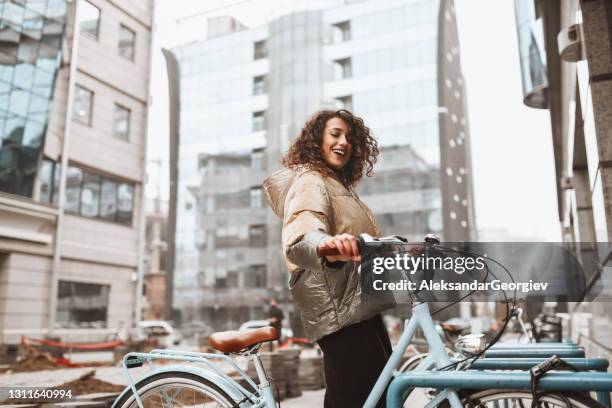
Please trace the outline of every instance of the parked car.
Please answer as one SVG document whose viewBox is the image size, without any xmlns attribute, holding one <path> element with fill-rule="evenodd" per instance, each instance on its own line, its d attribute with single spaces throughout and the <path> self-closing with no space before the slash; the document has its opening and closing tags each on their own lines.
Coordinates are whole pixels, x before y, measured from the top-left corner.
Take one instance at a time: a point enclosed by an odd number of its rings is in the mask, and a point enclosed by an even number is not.
<svg viewBox="0 0 612 408">
<path fill-rule="evenodd" d="M 141 321 L 139 324 L 139 328 L 145 338 L 151 338 L 155 339 L 160 347 L 167 348 L 180 344 L 182 339 L 180 333 L 173 328 L 171 324 L 165 321 L 149 320 L 151 321 Z"/>
</svg>

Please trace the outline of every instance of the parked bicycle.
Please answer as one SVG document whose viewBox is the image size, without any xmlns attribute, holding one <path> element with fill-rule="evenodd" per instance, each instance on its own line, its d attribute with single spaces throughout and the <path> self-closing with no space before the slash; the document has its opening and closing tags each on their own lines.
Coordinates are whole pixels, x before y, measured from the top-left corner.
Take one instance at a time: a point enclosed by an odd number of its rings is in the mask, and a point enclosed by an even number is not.
<svg viewBox="0 0 612 408">
<path fill-rule="evenodd" d="M 522 358 L 509 365 L 502 359 L 479 358 L 495 351 L 500 355 L 510 355 L 516 351 L 502 347 L 498 350 L 492 349 L 509 322 L 513 302 L 508 301 L 505 325 L 489 344 L 481 341 L 464 348 L 464 356 L 453 361 L 437 330 L 427 303 L 419 302 L 414 304 L 413 311 L 393 352 L 364 405 L 367 408 L 375 407 L 385 391 L 389 408 L 400 408 L 414 388 L 428 388 L 437 390 L 426 407 L 526 407 L 531 406 L 587 408 L 610 406 L 609 392 L 612 388 L 612 375 L 602 372 L 580 371 L 557 371 L 561 369 L 599 369 L 607 367 L 607 360 L 572 358 L 572 364 L 551 354 L 584 356 L 584 350 L 572 344 L 533 348 L 535 358 Z M 275 329 L 267 327 L 248 331 L 215 332 L 210 338 L 210 345 L 223 354 L 154 350 L 149 353 L 128 353 L 123 360 L 123 370 L 130 384 L 116 400 L 113 408 L 171 406 L 276 408 L 276 401 L 272 388 L 272 380 L 266 376 L 258 351 L 262 344 L 277 338 Z M 420 327 L 430 351 L 411 372 L 401 373 L 396 370 L 406 349 L 410 346 L 415 332 Z M 251 359 L 257 372 L 257 382 L 250 378 L 232 359 L 232 355 L 242 355 Z M 138 381 L 133 381 L 129 369 L 146 364 L 152 369 Z M 183 364 L 155 366 L 155 360 L 173 360 L 179 362 L 198 363 L 202 366 Z M 360 246 L 380 245 L 381 241 L 362 235 Z M 435 248 L 441 245 L 436 238 L 428 236 L 425 241 L 425 248 Z M 244 385 L 229 376 L 220 363 L 237 372 Z M 480 369 L 476 369 L 476 361 L 489 362 L 500 359 Z M 597 392 L 598 400 L 591 398 L 589 392 Z M 498 371 L 502 369 L 516 371 Z"/>
</svg>

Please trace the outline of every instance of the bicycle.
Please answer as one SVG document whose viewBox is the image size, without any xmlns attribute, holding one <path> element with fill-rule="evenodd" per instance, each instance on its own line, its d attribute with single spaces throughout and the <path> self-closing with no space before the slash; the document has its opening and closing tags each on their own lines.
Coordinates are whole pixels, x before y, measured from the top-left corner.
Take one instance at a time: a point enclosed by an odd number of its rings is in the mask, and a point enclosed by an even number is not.
<svg viewBox="0 0 612 408">
<path fill-rule="evenodd" d="M 364 405 L 365 408 L 373 408 L 386 391 L 388 408 L 401 407 L 413 388 L 432 388 L 438 390 L 426 407 L 442 406 L 454 408 L 465 407 L 526 407 L 536 400 L 548 407 L 574 407 L 578 408 L 610 406 L 609 393 L 612 388 L 612 375 L 600 372 L 546 372 L 555 366 L 552 361 L 522 363 L 547 375 L 538 377 L 535 389 L 532 382 L 534 377 L 527 371 L 508 372 L 472 370 L 470 365 L 492 347 L 490 343 L 463 359 L 452 361 L 436 328 L 427 303 L 418 301 L 413 308 L 412 317 L 406 321 L 404 331 Z M 266 375 L 258 351 L 263 343 L 277 338 L 275 329 L 269 327 L 244 332 L 234 331 L 214 333 L 210 338 L 210 345 L 225 354 L 198 353 L 167 350 L 154 350 L 149 353 L 127 353 L 121 364 L 129 384 L 112 406 L 117 408 L 167 406 L 202 406 L 253 408 L 274 408 L 276 403 L 271 386 L 271 380 Z M 405 350 L 409 347 L 414 334 L 419 326 L 431 351 L 412 372 L 402 374 L 396 371 Z M 258 385 L 230 358 L 231 354 L 248 356 L 254 363 L 258 379 Z M 136 383 L 128 372 L 130 368 L 141 366 L 146 362 L 152 370 Z M 155 367 L 152 362 L 158 359 L 200 363 L 206 367 L 178 365 Z M 235 370 L 245 383 L 245 387 L 224 372 L 213 360 L 221 360 Z M 362 235 L 359 246 L 380 245 L 385 242 Z M 425 240 L 425 247 L 440 245 L 438 240 L 429 236 Z M 511 315 L 508 309 L 506 322 L 492 343 L 500 337 Z M 589 396 L 590 391 L 598 392 L 598 401 Z"/>
</svg>

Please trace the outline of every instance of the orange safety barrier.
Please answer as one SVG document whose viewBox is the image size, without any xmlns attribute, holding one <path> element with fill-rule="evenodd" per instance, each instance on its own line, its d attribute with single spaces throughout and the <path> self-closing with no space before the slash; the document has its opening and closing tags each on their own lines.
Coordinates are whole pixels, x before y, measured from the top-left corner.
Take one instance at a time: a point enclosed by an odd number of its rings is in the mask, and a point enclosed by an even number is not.
<svg viewBox="0 0 612 408">
<path fill-rule="evenodd" d="M 281 349 L 288 348 L 292 346 L 293 345 L 300 345 L 298 344 L 309 346 L 314 346 L 312 345 L 316 344 L 307 338 L 297 337 L 289 337 L 285 339 L 285 341 L 278 347 Z"/>
<path fill-rule="evenodd" d="M 117 340 L 104 342 L 92 343 L 65 343 L 53 341 L 45 339 L 35 339 L 22 336 L 21 339 L 21 344 L 27 347 L 31 344 L 35 344 L 42 345 L 64 349 L 77 350 L 99 350 L 112 349 L 124 345 L 124 341 Z"/>
</svg>

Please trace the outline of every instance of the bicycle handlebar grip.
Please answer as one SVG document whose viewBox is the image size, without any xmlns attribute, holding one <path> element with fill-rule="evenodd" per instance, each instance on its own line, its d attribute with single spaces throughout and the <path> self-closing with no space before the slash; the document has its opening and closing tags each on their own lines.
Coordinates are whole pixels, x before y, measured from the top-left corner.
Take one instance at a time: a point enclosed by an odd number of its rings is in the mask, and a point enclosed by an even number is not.
<svg viewBox="0 0 612 408">
<path fill-rule="evenodd" d="M 319 257 L 331 256 L 335 256 L 340 255 L 340 252 L 335 248 L 325 248 L 323 249 L 317 248 L 317 253 Z M 358 245 L 360 253 L 363 251 L 364 239 L 361 235 L 357 237 Z"/>
<path fill-rule="evenodd" d="M 317 252 L 320 257 L 341 255 L 340 254 L 340 252 L 335 248 L 328 248 L 320 249 L 321 248 L 317 249 Z"/>
</svg>

